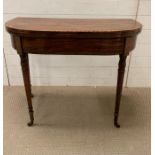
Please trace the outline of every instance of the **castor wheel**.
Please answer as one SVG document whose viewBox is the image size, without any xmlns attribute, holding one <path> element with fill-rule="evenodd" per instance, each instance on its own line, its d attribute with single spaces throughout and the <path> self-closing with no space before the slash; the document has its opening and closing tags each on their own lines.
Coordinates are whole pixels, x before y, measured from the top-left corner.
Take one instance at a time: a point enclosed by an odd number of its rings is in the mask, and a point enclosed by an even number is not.
<svg viewBox="0 0 155 155">
<path fill-rule="evenodd" d="M 31 121 L 26 124 L 30 127 L 31 126 L 33 126 L 33 121 Z"/>
<path fill-rule="evenodd" d="M 120 128 L 120 125 L 116 122 L 114 122 L 114 126 L 117 128 Z"/>
</svg>

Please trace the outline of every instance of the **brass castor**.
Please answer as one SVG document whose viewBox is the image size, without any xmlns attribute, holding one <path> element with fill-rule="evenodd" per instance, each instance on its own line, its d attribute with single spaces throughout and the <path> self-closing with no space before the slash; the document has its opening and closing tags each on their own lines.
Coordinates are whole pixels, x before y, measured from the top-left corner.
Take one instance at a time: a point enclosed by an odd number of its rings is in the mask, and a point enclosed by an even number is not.
<svg viewBox="0 0 155 155">
<path fill-rule="evenodd" d="M 116 128 L 120 128 L 120 125 L 116 122 L 118 121 L 114 121 L 114 125 Z"/>
<path fill-rule="evenodd" d="M 31 126 L 33 126 L 33 121 L 31 121 L 26 124 L 30 127 Z"/>
</svg>

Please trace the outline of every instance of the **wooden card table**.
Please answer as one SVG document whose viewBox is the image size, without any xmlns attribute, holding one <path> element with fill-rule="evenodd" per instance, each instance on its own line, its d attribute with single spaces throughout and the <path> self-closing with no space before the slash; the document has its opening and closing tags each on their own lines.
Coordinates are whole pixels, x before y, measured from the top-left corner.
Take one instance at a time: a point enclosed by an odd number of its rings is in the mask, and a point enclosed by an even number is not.
<svg viewBox="0 0 155 155">
<path fill-rule="evenodd" d="M 13 48 L 16 49 L 20 57 L 23 76 L 25 88 L 29 111 L 30 119 L 29 126 L 32 126 L 34 121 L 32 101 L 31 100 L 32 96 L 31 89 L 30 75 L 29 66 L 28 54 L 41 54 L 74 55 L 101 55 L 99 56 L 108 55 L 119 55 L 120 58 L 118 68 L 118 73 L 116 95 L 115 107 L 114 116 L 114 125 L 119 128 L 118 119 L 120 103 L 122 91 L 124 74 L 125 70 L 126 59 L 131 50 L 133 50 L 135 46 L 137 35 L 142 30 L 142 25 L 135 20 L 127 19 L 59 19 L 37 18 L 16 18 L 11 20 L 6 23 L 6 30 L 10 33 L 11 37 L 12 43 Z"/>
</svg>

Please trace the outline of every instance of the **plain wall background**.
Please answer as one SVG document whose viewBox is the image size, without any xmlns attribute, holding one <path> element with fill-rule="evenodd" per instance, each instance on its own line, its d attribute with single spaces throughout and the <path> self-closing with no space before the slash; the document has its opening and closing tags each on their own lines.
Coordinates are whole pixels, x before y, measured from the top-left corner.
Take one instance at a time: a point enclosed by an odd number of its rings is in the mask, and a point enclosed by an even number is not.
<svg viewBox="0 0 155 155">
<path fill-rule="evenodd" d="M 60 18 L 130 18 L 135 19 L 139 21 L 143 24 L 143 28 L 142 33 L 138 35 L 136 47 L 134 51 L 128 56 L 125 77 L 124 81 L 124 85 L 130 87 L 150 87 L 151 83 L 150 81 L 151 68 L 150 64 L 151 60 L 150 39 L 151 31 L 150 20 L 151 0 L 64 0 L 4 0 L 4 23 L 8 20 L 15 17 L 37 17 Z M 115 86 L 116 84 L 118 63 L 118 56 L 62 56 L 29 55 L 30 59 L 30 63 L 31 77 L 32 85 L 67 85 L 82 86 L 80 85 L 89 86 Z M 4 75 L 4 85 L 23 85 L 20 63 L 19 57 L 14 49 L 12 48 L 9 34 L 5 30 L 4 26 L 4 65 L 3 69 Z"/>
</svg>

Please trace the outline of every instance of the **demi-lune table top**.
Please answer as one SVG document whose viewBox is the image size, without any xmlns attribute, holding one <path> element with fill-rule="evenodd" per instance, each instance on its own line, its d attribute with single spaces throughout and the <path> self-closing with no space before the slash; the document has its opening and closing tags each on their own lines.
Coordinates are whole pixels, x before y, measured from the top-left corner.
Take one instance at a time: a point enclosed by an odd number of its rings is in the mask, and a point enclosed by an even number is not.
<svg viewBox="0 0 155 155">
<path fill-rule="evenodd" d="M 114 35 L 113 36 L 118 37 L 122 36 L 126 37 L 127 36 L 131 36 L 140 32 L 142 27 L 142 25 L 138 22 L 134 20 L 130 19 L 66 19 L 38 18 L 29 18 L 21 17 L 23 18 L 18 17 L 7 22 L 6 24 L 6 28 L 8 32 L 13 33 L 17 33 L 21 35 L 40 34 L 49 35 L 49 33 L 55 33 L 53 32 L 60 33 L 64 32 L 69 33 L 82 33 L 102 33 L 106 34 L 110 33 Z"/>
</svg>

